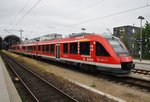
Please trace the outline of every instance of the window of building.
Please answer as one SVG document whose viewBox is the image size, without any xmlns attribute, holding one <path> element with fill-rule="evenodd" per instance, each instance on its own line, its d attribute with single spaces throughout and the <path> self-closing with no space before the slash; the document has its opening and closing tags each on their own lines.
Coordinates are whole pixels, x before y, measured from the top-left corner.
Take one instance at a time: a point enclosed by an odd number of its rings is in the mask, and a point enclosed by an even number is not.
<svg viewBox="0 0 150 102">
<path fill-rule="evenodd" d="M 83 55 L 90 55 L 90 42 L 80 42 L 80 54 Z"/>
<path fill-rule="evenodd" d="M 42 52 L 46 51 L 45 50 L 45 45 L 42 45 Z"/>
<path fill-rule="evenodd" d="M 40 51 L 40 45 L 38 45 L 38 51 Z"/>
<path fill-rule="evenodd" d="M 54 44 L 51 44 L 50 47 L 50 54 L 54 54 Z"/>
<path fill-rule="evenodd" d="M 107 53 L 106 49 L 102 46 L 103 45 L 98 42 L 96 42 L 96 56 L 110 56 L 108 52 Z"/>
<path fill-rule="evenodd" d="M 68 54 L 68 43 L 64 43 L 63 46 L 63 53 Z"/>
<path fill-rule="evenodd" d="M 70 54 L 77 54 L 78 52 L 78 43 L 76 42 L 74 43 L 70 43 Z"/>
<path fill-rule="evenodd" d="M 48 54 L 49 50 L 49 45 L 46 45 L 46 51 Z"/>
</svg>

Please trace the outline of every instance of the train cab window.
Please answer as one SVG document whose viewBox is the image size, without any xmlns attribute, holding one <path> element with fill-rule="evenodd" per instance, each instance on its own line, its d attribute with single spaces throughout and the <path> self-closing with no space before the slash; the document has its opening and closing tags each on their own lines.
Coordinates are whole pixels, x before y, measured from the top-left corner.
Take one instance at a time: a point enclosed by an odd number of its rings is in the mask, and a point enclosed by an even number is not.
<svg viewBox="0 0 150 102">
<path fill-rule="evenodd" d="M 80 54 L 83 55 L 90 55 L 90 42 L 80 42 Z"/>
<path fill-rule="evenodd" d="M 45 45 L 42 45 L 42 52 L 46 51 L 45 50 Z"/>
<path fill-rule="evenodd" d="M 68 54 L 68 43 L 64 43 L 63 46 L 63 53 Z"/>
<path fill-rule="evenodd" d="M 54 44 L 51 44 L 50 47 L 50 54 L 54 54 Z"/>
<path fill-rule="evenodd" d="M 46 53 L 50 52 L 49 51 L 49 45 L 46 45 Z"/>
<path fill-rule="evenodd" d="M 40 51 L 40 45 L 38 45 L 38 51 Z"/>
<path fill-rule="evenodd" d="M 106 49 L 102 46 L 103 45 L 98 42 L 96 42 L 96 56 L 110 56 L 108 52 L 107 53 Z"/>
<path fill-rule="evenodd" d="M 70 54 L 77 54 L 78 52 L 78 43 L 76 42 L 74 43 L 70 43 Z"/>
</svg>

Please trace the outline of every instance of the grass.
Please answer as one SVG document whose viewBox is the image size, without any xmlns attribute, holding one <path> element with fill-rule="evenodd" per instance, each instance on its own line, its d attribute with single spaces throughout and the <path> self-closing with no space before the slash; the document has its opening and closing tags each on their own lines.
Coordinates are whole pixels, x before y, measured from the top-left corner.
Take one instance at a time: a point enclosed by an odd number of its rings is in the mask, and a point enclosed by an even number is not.
<svg viewBox="0 0 150 102">
<path fill-rule="evenodd" d="M 94 88 L 96 88 L 96 85 L 93 79 L 93 82 L 90 86 Z"/>
</svg>

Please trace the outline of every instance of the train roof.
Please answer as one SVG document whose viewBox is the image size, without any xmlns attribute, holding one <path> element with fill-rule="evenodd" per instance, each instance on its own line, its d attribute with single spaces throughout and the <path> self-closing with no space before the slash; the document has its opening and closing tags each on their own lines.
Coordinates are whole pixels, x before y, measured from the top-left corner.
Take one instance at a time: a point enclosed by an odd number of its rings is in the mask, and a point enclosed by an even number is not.
<svg viewBox="0 0 150 102">
<path fill-rule="evenodd" d="M 22 46 L 27 45 L 25 46 L 30 46 L 38 44 L 39 45 L 53 43 L 60 43 L 75 42 L 80 41 L 81 42 L 94 40 L 98 40 L 98 37 L 102 39 L 104 39 L 113 38 L 114 36 L 106 34 L 102 34 L 88 33 L 77 33 L 79 34 L 74 33 L 70 35 L 68 36 L 70 37 L 58 39 L 49 40 L 45 41 L 41 41 L 29 43 L 25 43 L 21 44 Z"/>
</svg>

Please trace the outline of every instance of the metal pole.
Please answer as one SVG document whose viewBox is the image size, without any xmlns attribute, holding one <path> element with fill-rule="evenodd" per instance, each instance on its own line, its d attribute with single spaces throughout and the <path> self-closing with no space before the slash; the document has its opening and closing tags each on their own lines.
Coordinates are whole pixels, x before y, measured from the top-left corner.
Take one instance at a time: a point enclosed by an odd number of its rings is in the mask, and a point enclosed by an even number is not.
<svg viewBox="0 0 150 102">
<path fill-rule="evenodd" d="M 22 33 L 24 32 L 21 28 L 20 31 L 20 37 L 22 43 Z"/>
<path fill-rule="evenodd" d="M 140 19 L 140 23 L 141 27 L 140 32 L 140 61 L 142 61 L 142 40 L 143 42 L 142 37 L 142 20 L 145 18 L 141 16 L 139 16 L 138 19 Z"/>
<path fill-rule="evenodd" d="M 143 42 L 142 37 L 142 18 L 141 20 L 141 35 L 140 36 L 141 42 L 140 45 L 141 43 L 140 49 L 140 53 L 141 51 L 140 56 L 140 61 L 142 61 L 142 40 Z"/>
<path fill-rule="evenodd" d="M 21 28 L 20 30 L 20 39 L 21 41 L 20 42 L 22 43 L 22 34 L 23 30 Z M 21 55 L 22 57 L 22 47 L 20 47 Z"/>
<path fill-rule="evenodd" d="M 107 30 L 112 36 L 113 34 L 108 28 Z"/>
<path fill-rule="evenodd" d="M 140 20 L 141 22 L 140 21 L 141 25 L 140 36 L 141 41 L 140 44 L 140 61 L 142 61 L 142 19 Z"/>
</svg>

